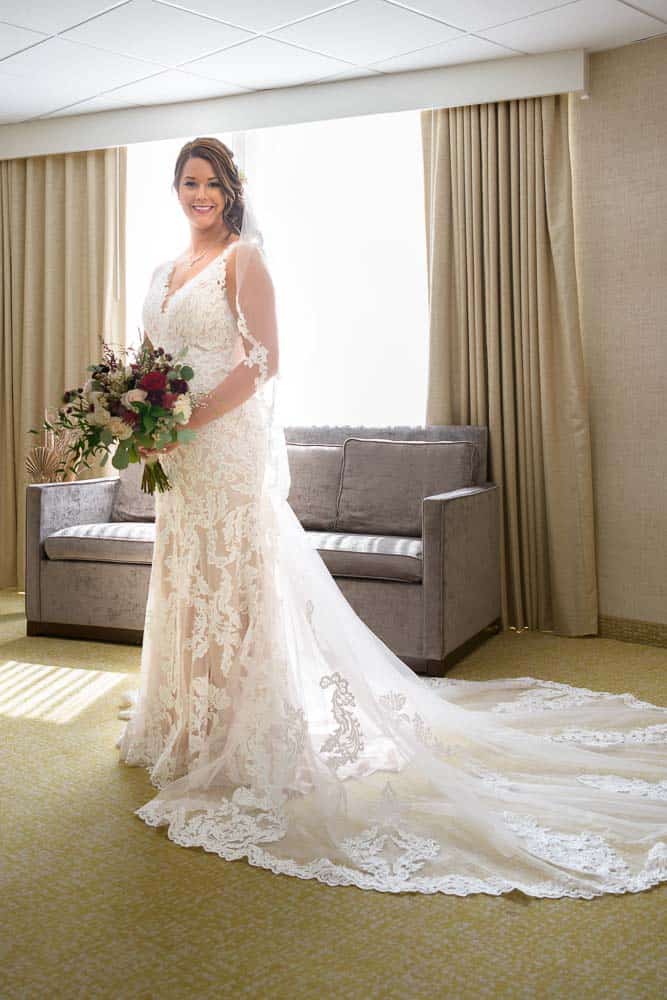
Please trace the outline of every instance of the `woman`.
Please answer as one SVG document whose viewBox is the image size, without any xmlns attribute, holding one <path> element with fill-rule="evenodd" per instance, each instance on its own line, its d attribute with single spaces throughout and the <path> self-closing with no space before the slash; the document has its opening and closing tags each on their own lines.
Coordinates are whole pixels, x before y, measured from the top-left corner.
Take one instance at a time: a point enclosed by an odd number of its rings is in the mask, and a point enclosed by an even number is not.
<svg viewBox="0 0 667 1000">
<path fill-rule="evenodd" d="M 174 185 L 190 228 L 190 250 L 156 268 L 144 306 L 144 325 L 155 345 L 174 353 L 186 346 L 201 401 L 188 424 L 198 432 L 195 441 L 160 453 L 174 488 L 156 497 L 156 537 L 142 651 L 141 684 L 119 745 L 123 762 L 146 767 L 159 793 L 135 812 L 149 825 L 167 825 L 171 840 L 298 877 L 385 891 L 501 894 L 516 889 L 541 898 L 640 891 L 667 878 L 667 710 L 632 698 L 526 678 L 479 682 L 448 679 L 426 682 L 418 677 L 354 614 L 288 504 L 289 472 L 285 440 L 275 408 L 279 352 L 274 294 L 254 220 L 231 152 L 215 138 L 198 138 L 184 145 L 176 161 Z"/>
</svg>

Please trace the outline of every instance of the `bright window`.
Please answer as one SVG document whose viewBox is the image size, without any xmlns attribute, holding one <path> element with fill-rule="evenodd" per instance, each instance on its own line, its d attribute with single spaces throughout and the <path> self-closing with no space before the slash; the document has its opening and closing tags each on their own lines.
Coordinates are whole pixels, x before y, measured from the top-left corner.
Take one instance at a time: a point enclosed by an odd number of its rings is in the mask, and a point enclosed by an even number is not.
<svg viewBox="0 0 667 1000">
<path fill-rule="evenodd" d="M 428 352 L 428 317 L 422 159 L 419 112 L 405 112 L 262 129 L 233 134 L 217 133 L 235 152 L 248 177 L 250 194 L 264 235 L 265 248 L 276 291 L 280 321 L 282 418 L 286 424 L 421 424 L 425 419 Z M 173 167 L 183 140 L 130 146 L 128 188 L 128 338 L 136 341 L 143 299 L 154 266 L 188 248 L 190 235 L 176 196 L 170 189 Z"/>
</svg>

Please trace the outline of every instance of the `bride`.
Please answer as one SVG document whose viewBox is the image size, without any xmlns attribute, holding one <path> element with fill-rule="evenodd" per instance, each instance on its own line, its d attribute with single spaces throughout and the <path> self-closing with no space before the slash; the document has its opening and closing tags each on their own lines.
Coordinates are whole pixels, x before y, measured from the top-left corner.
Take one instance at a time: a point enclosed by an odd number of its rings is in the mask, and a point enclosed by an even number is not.
<svg viewBox="0 0 667 1000">
<path fill-rule="evenodd" d="M 592 897 L 607 893 L 639 892 L 667 879 L 667 709 L 634 698 L 527 678 L 486 681 L 420 679 L 371 631 L 348 604 L 287 502 L 290 481 L 284 433 L 278 415 L 279 350 L 274 292 L 259 232 L 231 151 L 216 138 L 198 138 L 184 145 L 175 164 L 174 186 L 190 229 L 190 249 L 155 269 L 144 305 L 143 323 L 152 344 L 174 354 L 186 346 L 199 401 L 188 426 L 198 431 L 195 441 L 159 452 L 173 489 L 156 497 L 156 537 L 146 614 L 139 689 L 131 693 L 119 745 L 121 762 L 146 767 L 157 794 L 135 812 L 149 826 L 166 825 L 170 840 L 289 875 L 379 891 L 496 895 L 516 889 L 532 897 Z"/>
</svg>

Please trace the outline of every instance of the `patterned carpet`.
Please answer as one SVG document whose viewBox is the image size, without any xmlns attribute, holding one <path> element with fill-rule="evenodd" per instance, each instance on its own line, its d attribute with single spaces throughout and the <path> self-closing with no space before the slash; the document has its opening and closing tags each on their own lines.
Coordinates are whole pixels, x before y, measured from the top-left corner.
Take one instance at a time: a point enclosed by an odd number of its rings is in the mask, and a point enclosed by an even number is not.
<svg viewBox="0 0 667 1000">
<path fill-rule="evenodd" d="M 22 595 L 0 591 L 0 810 L 0 997 L 4 1000 L 41 998 L 139 1000 L 204 1000 L 229 997 L 352 1000 L 511 998 L 517 1000 L 552 998 L 650 1000 L 663 996 L 667 964 L 667 885 L 639 893 L 585 900 L 533 900 L 520 894 L 460 897 L 380 894 L 281 876 L 169 842 L 163 829 L 149 829 L 131 812 L 154 794 L 145 771 L 119 765 L 114 744 L 123 726 L 116 713 L 120 694 L 133 685 L 141 654 L 137 648 L 69 640 L 26 638 Z M 470 679 L 530 675 L 603 690 L 632 693 L 657 704 L 667 704 L 667 650 L 598 638 L 568 639 L 542 633 L 510 632 L 493 637 L 455 666 L 451 674 Z"/>
</svg>

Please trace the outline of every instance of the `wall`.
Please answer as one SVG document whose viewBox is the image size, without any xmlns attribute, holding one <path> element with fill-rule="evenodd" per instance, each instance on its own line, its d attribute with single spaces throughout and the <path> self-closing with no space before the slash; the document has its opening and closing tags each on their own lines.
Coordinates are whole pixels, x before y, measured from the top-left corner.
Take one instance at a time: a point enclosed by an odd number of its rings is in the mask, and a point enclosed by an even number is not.
<svg viewBox="0 0 667 1000">
<path fill-rule="evenodd" d="M 603 635 L 606 617 L 667 625 L 667 36 L 590 56 L 590 101 L 571 96 L 571 111 L 577 262 L 585 359 L 591 409 L 601 629 Z"/>
</svg>

